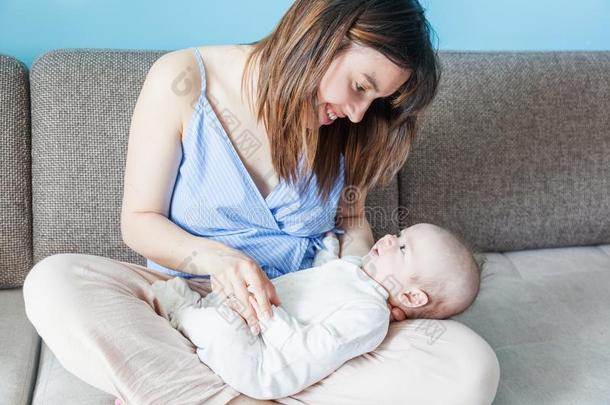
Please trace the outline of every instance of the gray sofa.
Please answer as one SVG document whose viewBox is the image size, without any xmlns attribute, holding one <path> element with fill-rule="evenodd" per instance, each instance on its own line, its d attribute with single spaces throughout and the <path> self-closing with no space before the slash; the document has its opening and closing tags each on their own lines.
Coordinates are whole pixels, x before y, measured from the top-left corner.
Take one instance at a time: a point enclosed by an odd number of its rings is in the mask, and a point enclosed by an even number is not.
<svg viewBox="0 0 610 405">
<path fill-rule="evenodd" d="M 432 222 L 457 232 L 486 256 L 480 293 L 472 307 L 454 318 L 475 330 L 496 350 L 502 375 L 494 404 L 608 404 L 610 400 L 610 112 L 610 52 L 440 52 L 444 74 L 437 100 L 425 114 L 420 133 L 408 162 L 389 187 L 378 187 L 368 197 L 367 210 L 376 238 L 416 222 Z M 65 49 L 48 52 L 35 59 L 31 71 L 11 56 L 0 56 L 0 165 L 1 251 L 0 272 L 0 404 L 111 404 L 114 398 L 90 386 L 64 370 L 25 317 L 21 287 L 28 270 L 42 258 L 61 251 L 94 254 L 145 265 L 145 259 L 129 249 L 122 241 L 119 226 L 123 173 L 131 113 L 149 66 L 166 51 Z"/>
</svg>

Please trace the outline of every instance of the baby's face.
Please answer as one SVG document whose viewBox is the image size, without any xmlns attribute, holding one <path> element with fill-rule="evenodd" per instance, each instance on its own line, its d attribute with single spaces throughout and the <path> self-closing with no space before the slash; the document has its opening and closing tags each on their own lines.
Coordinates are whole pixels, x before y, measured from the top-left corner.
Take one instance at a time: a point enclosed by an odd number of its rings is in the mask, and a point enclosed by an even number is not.
<svg viewBox="0 0 610 405">
<path fill-rule="evenodd" d="M 439 263 L 438 256 L 439 249 L 444 249 L 444 244 L 439 236 L 438 228 L 429 224 L 421 223 L 410 226 L 404 229 L 397 235 L 388 234 L 378 240 L 368 253 L 363 258 L 363 270 L 385 288 L 390 295 L 389 301 L 394 305 L 407 301 L 415 304 L 428 302 L 426 293 L 413 285 L 412 276 L 425 270 L 427 278 L 442 277 L 443 263 Z"/>
</svg>

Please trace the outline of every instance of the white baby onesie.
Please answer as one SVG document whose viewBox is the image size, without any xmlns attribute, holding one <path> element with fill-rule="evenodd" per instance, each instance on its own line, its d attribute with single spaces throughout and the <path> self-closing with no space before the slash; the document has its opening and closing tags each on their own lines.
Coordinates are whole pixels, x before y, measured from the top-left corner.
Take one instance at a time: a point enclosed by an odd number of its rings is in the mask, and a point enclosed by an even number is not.
<svg viewBox="0 0 610 405">
<path fill-rule="evenodd" d="M 272 305 L 273 315 L 270 320 L 260 319 L 261 333 L 257 336 L 252 335 L 245 321 L 213 292 L 203 298 L 196 292 L 191 290 L 184 279 L 178 278 L 153 283 L 153 290 L 169 314 L 170 322 L 197 346 L 197 353 L 201 360 L 234 389 L 255 399 L 277 399 L 297 393 L 329 375 L 348 360 L 374 350 L 385 338 L 389 325 L 390 313 L 386 303 L 389 295 L 385 289 L 372 279 L 356 264 L 360 258 L 355 256 L 348 259 L 331 259 L 319 266 L 285 274 L 271 280 L 281 301 L 280 307 Z"/>
</svg>

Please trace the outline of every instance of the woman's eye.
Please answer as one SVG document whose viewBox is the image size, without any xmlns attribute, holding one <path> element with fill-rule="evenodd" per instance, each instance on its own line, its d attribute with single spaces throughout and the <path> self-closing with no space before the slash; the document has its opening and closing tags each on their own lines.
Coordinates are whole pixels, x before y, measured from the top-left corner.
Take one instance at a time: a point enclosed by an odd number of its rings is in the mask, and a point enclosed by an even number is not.
<svg viewBox="0 0 610 405">
<path fill-rule="evenodd" d="M 357 91 L 362 92 L 366 91 L 365 90 L 365 88 L 364 88 L 357 83 L 356 82 L 356 87 Z"/>
</svg>

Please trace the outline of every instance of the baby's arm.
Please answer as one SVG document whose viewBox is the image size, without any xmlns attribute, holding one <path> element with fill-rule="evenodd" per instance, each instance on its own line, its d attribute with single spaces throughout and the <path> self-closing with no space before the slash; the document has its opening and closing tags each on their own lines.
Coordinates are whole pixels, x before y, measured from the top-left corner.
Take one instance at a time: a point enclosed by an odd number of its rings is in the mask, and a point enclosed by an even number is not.
<svg viewBox="0 0 610 405">
<path fill-rule="evenodd" d="M 331 230 L 325 234 L 325 236 L 322 241 L 324 248 L 316 252 L 312 265 L 314 267 L 320 266 L 331 260 L 338 259 L 339 257 L 339 241 L 335 234 Z"/>
<path fill-rule="evenodd" d="M 340 242 L 335 234 L 331 230 L 324 235 L 323 242 L 324 248 L 316 252 L 312 265 L 314 267 L 320 266 L 332 260 L 339 259 Z M 341 259 L 362 267 L 362 257 L 353 255 L 346 255 L 341 257 Z"/>
</svg>

